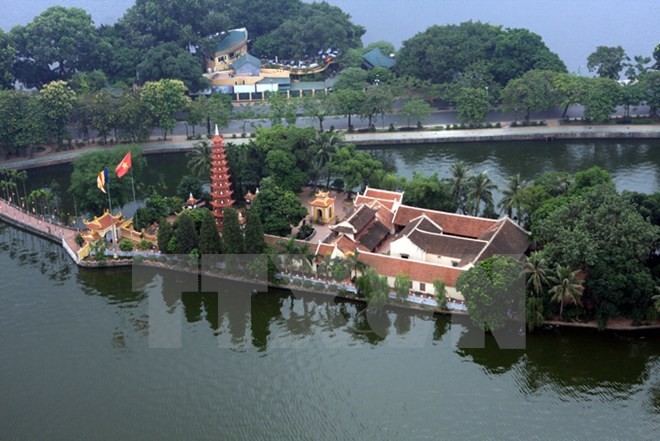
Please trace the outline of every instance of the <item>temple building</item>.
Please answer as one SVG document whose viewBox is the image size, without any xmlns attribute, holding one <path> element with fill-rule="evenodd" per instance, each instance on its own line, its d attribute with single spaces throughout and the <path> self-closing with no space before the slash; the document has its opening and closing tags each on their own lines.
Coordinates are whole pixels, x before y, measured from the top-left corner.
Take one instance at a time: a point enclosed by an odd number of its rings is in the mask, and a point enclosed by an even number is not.
<svg viewBox="0 0 660 441">
<path fill-rule="evenodd" d="M 316 199 L 310 202 L 310 209 L 311 221 L 326 224 L 330 223 L 334 220 L 335 216 L 334 204 L 336 198 L 330 197 L 328 191 L 319 191 L 315 194 Z"/>
<path fill-rule="evenodd" d="M 232 197 L 233 192 L 230 187 L 230 173 L 223 139 L 220 135 L 216 125 L 216 132 L 212 142 L 213 143 L 211 157 L 211 172 L 210 176 L 211 184 L 211 200 L 212 212 L 216 220 L 219 230 L 222 231 L 222 222 L 224 209 L 233 205 L 234 201 Z"/>
</svg>

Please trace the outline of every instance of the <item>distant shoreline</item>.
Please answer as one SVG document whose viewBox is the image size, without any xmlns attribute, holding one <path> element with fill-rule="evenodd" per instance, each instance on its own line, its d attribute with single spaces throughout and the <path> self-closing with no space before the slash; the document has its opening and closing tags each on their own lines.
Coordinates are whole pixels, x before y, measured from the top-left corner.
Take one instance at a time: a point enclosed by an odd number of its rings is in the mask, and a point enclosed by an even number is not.
<svg viewBox="0 0 660 441">
<path fill-rule="evenodd" d="M 620 126 L 580 125 L 551 127 L 546 126 L 460 130 L 435 130 L 404 132 L 345 133 L 345 141 L 360 147 L 383 145 L 391 146 L 396 145 L 428 144 L 476 142 L 539 141 L 546 142 L 570 140 L 631 140 L 660 139 L 660 125 L 630 125 Z M 92 145 L 78 149 L 37 154 L 32 158 L 13 158 L 7 161 L 0 161 L 0 167 L 27 169 L 70 163 L 86 152 L 109 149 L 113 146 Z M 173 136 L 169 141 L 151 141 L 140 144 L 144 155 L 186 152 L 192 150 L 196 140 L 188 140 L 183 136 Z M 251 138 L 241 138 L 239 134 L 227 133 L 224 134 L 226 143 L 243 144 L 249 142 Z"/>
</svg>

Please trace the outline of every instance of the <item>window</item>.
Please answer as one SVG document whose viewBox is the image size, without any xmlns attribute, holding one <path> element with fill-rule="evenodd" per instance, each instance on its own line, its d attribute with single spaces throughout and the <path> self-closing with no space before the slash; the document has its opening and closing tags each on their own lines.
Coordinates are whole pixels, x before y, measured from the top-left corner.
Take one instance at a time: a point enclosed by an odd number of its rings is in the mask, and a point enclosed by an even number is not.
<svg viewBox="0 0 660 441">
<path fill-rule="evenodd" d="M 409 257 L 409 255 L 407 254 L 402 254 L 400 255 L 402 259 L 408 259 Z"/>
<path fill-rule="evenodd" d="M 421 283 L 420 281 L 420 291 L 426 291 L 426 287 L 425 283 Z"/>
<path fill-rule="evenodd" d="M 458 261 L 452 261 L 452 265 L 453 267 L 457 267 L 459 263 Z"/>
<path fill-rule="evenodd" d="M 413 283 L 411 280 L 409 283 L 409 289 L 412 290 L 413 288 Z"/>
</svg>

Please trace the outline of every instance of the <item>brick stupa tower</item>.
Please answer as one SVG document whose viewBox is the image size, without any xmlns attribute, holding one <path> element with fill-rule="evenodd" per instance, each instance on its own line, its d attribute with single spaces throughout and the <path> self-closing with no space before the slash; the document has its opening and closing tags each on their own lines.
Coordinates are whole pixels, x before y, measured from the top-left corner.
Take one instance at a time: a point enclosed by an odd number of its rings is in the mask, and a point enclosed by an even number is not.
<svg viewBox="0 0 660 441">
<path fill-rule="evenodd" d="M 212 211 L 217 223 L 219 231 L 222 231 L 223 210 L 233 205 L 234 201 L 232 197 L 233 192 L 230 188 L 230 171 L 227 160 L 223 139 L 220 135 L 216 125 L 215 135 L 212 141 L 211 164 L 210 178 L 211 182 L 211 198 Z"/>
</svg>

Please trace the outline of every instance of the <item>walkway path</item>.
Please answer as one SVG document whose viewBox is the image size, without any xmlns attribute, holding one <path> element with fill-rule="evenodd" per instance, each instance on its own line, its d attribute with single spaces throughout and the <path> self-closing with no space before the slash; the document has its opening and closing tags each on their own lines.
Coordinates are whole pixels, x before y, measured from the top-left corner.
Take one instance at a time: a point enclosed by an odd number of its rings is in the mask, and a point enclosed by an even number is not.
<svg viewBox="0 0 660 441">
<path fill-rule="evenodd" d="M 48 239 L 63 245 L 69 254 L 76 253 L 81 248 L 74 242 L 78 231 L 69 227 L 65 226 L 38 216 L 30 214 L 24 210 L 0 198 L 0 220 L 12 225 L 26 230 L 32 233 Z M 77 260 L 72 254 L 72 259 Z"/>
</svg>

